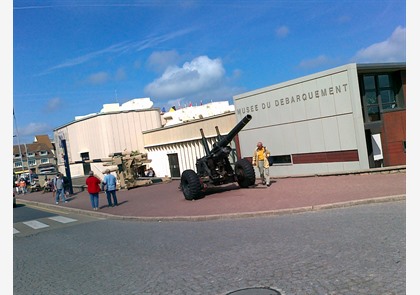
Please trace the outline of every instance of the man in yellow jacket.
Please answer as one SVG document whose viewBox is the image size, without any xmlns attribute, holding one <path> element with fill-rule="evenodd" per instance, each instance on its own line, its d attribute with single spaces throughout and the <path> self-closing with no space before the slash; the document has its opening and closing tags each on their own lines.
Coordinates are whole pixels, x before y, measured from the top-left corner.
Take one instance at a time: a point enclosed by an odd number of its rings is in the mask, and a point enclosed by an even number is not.
<svg viewBox="0 0 420 295">
<path fill-rule="evenodd" d="M 253 166 L 257 167 L 259 172 L 260 177 L 262 180 L 263 185 L 265 185 L 270 186 L 269 165 L 268 157 L 270 156 L 270 152 L 268 150 L 265 146 L 263 146 L 262 142 L 258 142 L 257 147 L 254 152 L 252 162 Z"/>
</svg>

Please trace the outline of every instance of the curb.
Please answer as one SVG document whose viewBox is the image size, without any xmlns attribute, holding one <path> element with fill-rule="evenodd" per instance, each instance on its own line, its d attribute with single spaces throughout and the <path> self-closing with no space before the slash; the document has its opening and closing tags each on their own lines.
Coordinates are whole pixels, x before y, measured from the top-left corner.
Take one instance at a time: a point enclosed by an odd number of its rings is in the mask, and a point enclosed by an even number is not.
<svg viewBox="0 0 420 295">
<path fill-rule="evenodd" d="M 58 211 L 69 212 L 84 215 L 119 220 L 147 221 L 151 222 L 174 221 L 203 221 L 229 219 L 234 219 L 260 217 L 266 217 L 283 215 L 307 212 L 313 212 L 323 210 L 338 208 L 342 208 L 360 205 L 400 201 L 406 200 L 406 194 L 396 195 L 382 197 L 378 197 L 358 200 L 327 204 L 301 207 L 288 209 L 283 209 L 255 212 L 232 213 L 212 215 L 186 216 L 158 217 L 124 216 L 106 213 L 96 212 L 86 210 L 60 206 L 38 202 L 25 200 L 18 200 L 17 204 L 26 204 L 33 207 L 52 209 Z"/>
</svg>

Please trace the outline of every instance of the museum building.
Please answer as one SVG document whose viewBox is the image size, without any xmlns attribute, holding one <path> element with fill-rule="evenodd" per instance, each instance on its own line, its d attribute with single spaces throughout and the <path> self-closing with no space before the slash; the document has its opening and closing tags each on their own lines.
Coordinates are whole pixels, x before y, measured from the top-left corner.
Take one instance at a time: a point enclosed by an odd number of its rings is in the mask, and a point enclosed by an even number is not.
<svg viewBox="0 0 420 295">
<path fill-rule="evenodd" d="M 378 167 L 406 165 L 406 63 L 366 64 L 358 64 L 352 63 L 300 78 L 234 96 L 235 111 L 238 121 L 248 113 L 254 118 L 243 129 L 238 136 L 243 157 L 251 158 L 257 141 L 262 141 L 274 158 L 274 163 L 269 173 L 274 176 L 286 176 L 344 172 L 365 170 Z"/>
<path fill-rule="evenodd" d="M 196 160 L 205 155 L 201 128 L 209 147 L 215 143 L 219 135 L 226 135 L 248 113 L 252 118 L 232 141 L 232 162 L 241 157 L 250 159 L 258 141 L 266 145 L 274 159 L 274 164 L 270 169 L 270 175 L 277 177 L 349 172 L 381 167 L 406 165 L 406 63 L 361 64 L 353 63 L 234 96 L 234 105 L 223 102 L 185 108 L 164 113 L 153 105 L 149 98 L 135 99 L 122 105 L 114 104 L 105 105 L 99 113 L 78 117 L 74 121 L 53 130 L 55 142 L 65 142 L 66 148 L 56 143 L 59 169 L 64 172 L 64 158 L 60 157 L 66 149 L 72 176 L 84 176 L 91 170 L 100 175 L 105 168 L 101 159 L 107 158 L 110 154 L 137 151 L 146 154 L 157 176 L 179 177 L 185 169 L 195 169 Z"/>
</svg>

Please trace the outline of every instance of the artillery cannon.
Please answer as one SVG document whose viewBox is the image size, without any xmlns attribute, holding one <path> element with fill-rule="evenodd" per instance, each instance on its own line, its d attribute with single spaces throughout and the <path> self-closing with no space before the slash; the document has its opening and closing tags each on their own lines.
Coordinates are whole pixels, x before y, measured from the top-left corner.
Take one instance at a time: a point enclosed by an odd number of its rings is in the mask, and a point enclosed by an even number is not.
<svg viewBox="0 0 420 295">
<path fill-rule="evenodd" d="M 226 136 L 221 136 L 216 125 L 217 138 L 217 142 L 213 144 L 213 148 L 210 150 L 202 129 L 200 129 L 202 137 L 202 141 L 206 155 L 196 161 L 196 168 L 197 172 L 191 169 L 184 170 L 181 176 L 181 183 L 180 187 L 183 192 L 185 199 L 189 200 L 198 199 L 203 193 L 206 188 L 212 186 L 216 186 L 229 183 L 237 182 L 241 188 L 246 188 L 255 184 L 255 173 L 252 165 L 247 159 L 240 159 L 235 163 L 233 169 L 229 159 L 229 155 L 232 150 L 228 145 L 233 139 L 252 118 L 252 115 L 246 115 Z"/>
<path fill-rule="evenodd" d="M 150 164 L 152 160 L 148 159 L 147 153 L 140 153 L 137 151 L 126 151 L 122 152 L 117 152 L 109 154 L 109 157 L 100 159 L 79 161 L 73 164 L 86 163 L 101 163 L 100 167 L 106 168 L 115 173 L 117 178 L 117 189 L 129 189 L 153 184 L 161 182 L 168 182 L 171 180 L 167 177 L 144 177 L 140 176 L 146 167 L 146 164 Z M 97 168 L 96 165 L 91 168 L 96 168 L 104 175 L 105 170 L 101 171 L 101 168 Z"/>
</svg>

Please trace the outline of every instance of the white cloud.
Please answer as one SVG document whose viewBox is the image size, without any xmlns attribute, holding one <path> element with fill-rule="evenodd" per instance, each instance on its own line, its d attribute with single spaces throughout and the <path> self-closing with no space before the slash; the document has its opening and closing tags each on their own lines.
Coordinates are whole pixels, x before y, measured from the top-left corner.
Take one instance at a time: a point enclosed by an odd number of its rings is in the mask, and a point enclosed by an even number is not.
<svg viewBox="0 0 420 295">
<path fill-rule="evenodd" d="M 86 54 L 75 58 L 69 59 L 61 63 L 50 68 L 39 74 L 40 75 L 45 75 L 50 73 L 56 70 L 66 68 L 73 67 L 85 63 L 104 55 L 111 55 L 128 53 L 133 51 L 138 52 L 147 49 L 155 47 L 165 42 L 185 35 L 189 33 L 195 29 L 189 28 L 190 29 L 181 30 L 161 35 L 154 35 L 144 38 L 140 41 L 136 41 L 132 42 L 126 41 L 118 43 L 96 51 L 92 52 Z"/>
<path fill-rule="evenodd" d="M 341 15 L 343 16 L 338 17 L 337 22 L 340 24 L 349 23 L 351 21 L 351 17 L 346 15 Z"/>
<path fill-rule="evenodd" d="M 149 57 L 147 61 L 147 66 L 151 69 L 157 72 L 161 72 L 165 70 L 168 66 L 172 66 L 177 64 L 177 63 L 180 59 L 180 57 L 176 50 L 172 50 L 170 51 L 165 51 L 153 52 Z"/>
<path fill-rule="evenodd" d="M 289 33 L 289 28 L 286 26 L 282 26 L 278 28 L 277 27 L 276 34 L 278 37 L 282 38 L 286 37 Z"/>
<path fill-rule="evenodd" d="M 100 84 L 104 84 L 105 83 L 109 80 L 109 76 L 108 73 L 104 72 L 99 72 L 94 74 L 93 74 L 88 77 L 87 79 L 88 83 L 96 85 Z"/>
<path fill-rule="evenodd" d="M 359 50 L 352 60 L 356 62 L 400 62 L 406 60 L 406 29 L 398 26 L 394 31 L 390 37 L 385 41 L 373 44 L 366 48 Z"/>
<path fill-rule="evenodd" d="M 47 103 L 47 104 L 46 108 L 47 112 L 54 112 L 62 108 L 63 104 L 63 100 L 62 99 L 58 97 L 53 97 L 55 98 L 51 98 Z"/>
<path fill-rule="evenodd" d="M 29 136 L 33 135 L 34 137 L 35 135 L 50 134 L 52 131 L 52 127 L 45 123 L 37 123 L 31 122 L 26 126 L 21 129 L 19 129 L 19 132 L 21 136 Z"/>
<path fill-rule="evenodd" d="M 324 55 L 321 55 L 313 59 L 302 60 L 299 64 L 298 66 L 301 68 L 315 68 L 324 65 L 329 62 L 328 58 Z"/>
<path fill-rule="evenodd" d="M 116 71 L 115 76 L 115 80 L 120 81 L 126 79 L 126 75 L 127 76 L 124 68 L 120 68 Z"/>
<path fill-rule="evenodd" d="M 221 59 L 211 59 L 206 56 L 199 56 L 191 61 L 192 62 L 185 62 L 181 68 L 177 66 L 168 67 L 165 71 L 162 76 L 146 86 L 145 90 L 146 94 L 152 97 L 160 99 L 171 98 L 173 99 L 193 95 L 212 88 L 218 88 L 223 80 L 225 72 Z"/>
</svg>

